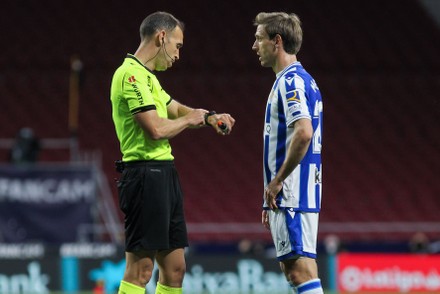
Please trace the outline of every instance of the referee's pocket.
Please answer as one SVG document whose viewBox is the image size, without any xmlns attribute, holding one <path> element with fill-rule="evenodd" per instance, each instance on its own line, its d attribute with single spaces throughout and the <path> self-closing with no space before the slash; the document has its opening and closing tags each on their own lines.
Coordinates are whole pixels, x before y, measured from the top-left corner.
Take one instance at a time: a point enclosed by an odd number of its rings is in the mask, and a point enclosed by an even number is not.
<svg viewBox="0 0 440 294">
<path fill-rule="evenodd" d="M 125 214 L 126 207 L 124 203 L 125 203 L 122 192 L 124 185 L 125 181 L 121 180 L 120 179 L 117 183 L 118 194 L 119 206 L 122 212 L 123 211 Z"/>
<path fill-rule="evenodd" d="M 138 196 L 142 188 L 142 180 L 138 177 L 134 177 L 132 178 L 127 176 L 123 176 L 117 185 L 119 197 L 119 206 L 122 212 L 127 213 L 133 205 L 133 203 Z"/>
</svg>

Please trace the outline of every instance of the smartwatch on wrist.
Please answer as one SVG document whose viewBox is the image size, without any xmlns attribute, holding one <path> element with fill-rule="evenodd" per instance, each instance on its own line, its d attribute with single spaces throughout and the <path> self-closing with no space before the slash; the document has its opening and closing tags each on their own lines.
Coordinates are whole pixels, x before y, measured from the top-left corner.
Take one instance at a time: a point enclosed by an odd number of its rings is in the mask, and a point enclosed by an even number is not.
<svg viewBox="0 0 440 294">
<path fill-rule="evenodd" d="M 205 114 L 204 119 L 206 125 L 208 125 L 212 126 L 212 125 L 208 123 L 208 120 L 209 116 L 215 115 L 217 113 L 214 111 L 209 111 L 209 112 Z"/>
</svg>

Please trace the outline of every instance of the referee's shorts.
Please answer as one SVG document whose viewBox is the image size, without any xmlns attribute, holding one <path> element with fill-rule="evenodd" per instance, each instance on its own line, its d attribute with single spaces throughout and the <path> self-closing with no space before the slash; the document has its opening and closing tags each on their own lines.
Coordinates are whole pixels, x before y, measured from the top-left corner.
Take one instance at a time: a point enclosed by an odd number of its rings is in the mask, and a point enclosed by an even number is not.
<svg viewBox="0 0 440 294">
<path fill-rule="evenodd" d="M 120 208 L 125 215 L 125 251 L 132 252 L 147 250 L 165 250 L 170 249 L 183 248 L 188 246 L 187 230 L 184 216 L 183 201 L 183 196 L 177 172 L 174 165 L 173 161 L 141 161 L 137 162 L 125 162 L 121 178 L 118 183 L 119 201 Z"/>
</svg>

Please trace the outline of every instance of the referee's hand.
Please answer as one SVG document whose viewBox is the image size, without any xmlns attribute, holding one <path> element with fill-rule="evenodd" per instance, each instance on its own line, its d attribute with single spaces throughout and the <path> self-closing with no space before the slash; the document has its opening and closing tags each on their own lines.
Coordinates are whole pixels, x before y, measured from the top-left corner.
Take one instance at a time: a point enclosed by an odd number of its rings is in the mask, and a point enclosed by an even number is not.
<svg viewBox="0 0 440 294">
<path fill-rule="evenodd" d="M 194 109 L 184 116 L 185 117 L 191 127 L 200 127 L 204 125 L 205 123 L 204 118 L 207 111 L 203 109 Z"/>
<path fill-rule="evenodd" d="M 229 135 L 235 123 L 235 120 L 230 114 L 224 113 L 220 114 L 216 114 L 209 117 L 208 116 L 208 121 L 209 125 L 211 125 L 219 135 Z"/>
</svg>

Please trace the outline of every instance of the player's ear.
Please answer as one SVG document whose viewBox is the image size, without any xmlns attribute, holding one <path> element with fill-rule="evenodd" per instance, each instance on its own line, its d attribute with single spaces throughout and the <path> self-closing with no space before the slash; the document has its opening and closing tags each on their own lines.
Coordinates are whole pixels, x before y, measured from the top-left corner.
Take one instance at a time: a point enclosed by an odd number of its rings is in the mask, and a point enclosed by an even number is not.
<svg viewBox="0 0 440 294">
<path fill-rule="evenodd" d="M 278 34 L 276 34 L 274 38 L 274 44 L 276 48 L 277 46 L 277 48 L 281 47 L 282 43 L 282 37 Z"/>
</svg>

